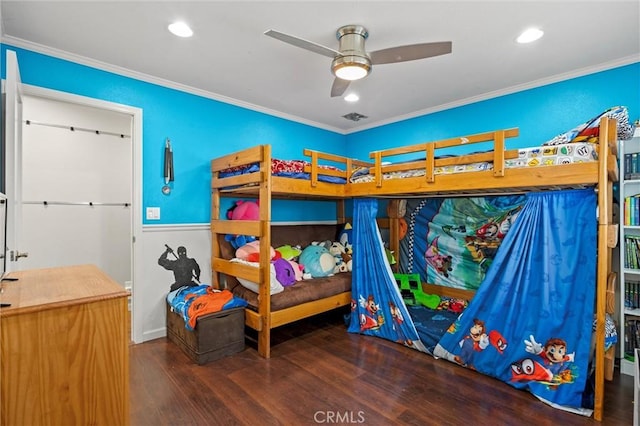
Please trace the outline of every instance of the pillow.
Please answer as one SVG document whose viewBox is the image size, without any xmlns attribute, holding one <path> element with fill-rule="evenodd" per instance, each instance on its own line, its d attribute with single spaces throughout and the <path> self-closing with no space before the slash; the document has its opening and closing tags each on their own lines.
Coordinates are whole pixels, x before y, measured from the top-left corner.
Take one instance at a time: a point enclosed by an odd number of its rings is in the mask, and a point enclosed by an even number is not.
<svg viewBox="0 0 640 426">
<path fill-rule="evenodd" d="M 633 137 L 634 130 L 629 121 L 628 112 L 627 108 L 623 106 L 616 106 L 609 109 L 595 117 L 584 123 L 579 125 L 572 129 L 551 139 L 543 144 L 543 146 L 550 146 L 575 142 L 589 142 L 593 143 L 598 142 L 600 118 L 605 117 L 617 119 L 617 137 L 621 140 L 627 140 Z"/>
<path fill-rule="evenodd" d="M 352 171 L 352 173 L 350 177 L 350 181 L 352 182 L 358 178 L 362 176 L 365 176 L 370 174 L 369 167 L 358 167 Z"/>
<path fill-rule="evenodd" d="M 272 295 L 277 294 L 285 290 L 276 277 L 275 268 L 272 262 L 270 266 L 270 294 Z M 258 284 L 239 277 L 236 277 L 242 286 L 254 292 L 255 293 L 259 293 L 259 288 Z M 258 267 L 260 263 L 254 262 L 250 262 L 237 258 L 233 258 L 230 262 L 241 263 L 250 266 L 254 267 Z"/>
</svg>

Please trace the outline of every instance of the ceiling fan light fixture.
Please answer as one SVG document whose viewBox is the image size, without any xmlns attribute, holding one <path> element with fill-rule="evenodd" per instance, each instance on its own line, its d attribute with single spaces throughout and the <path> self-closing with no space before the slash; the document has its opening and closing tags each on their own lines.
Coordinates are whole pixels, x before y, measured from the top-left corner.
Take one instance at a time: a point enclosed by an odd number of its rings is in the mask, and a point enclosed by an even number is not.
<svg viewBox="0 0 640 426">
<path fill-rule="evenodd" d="M 361 79 L 368 75 L 371 69 L 371 63 L 369 59 L 361 56 L 339 56 L 332 61 L 332 71 L 335 76 L 343 80 L 352 81 Z"/>
<path fill-rule="evenodd" d="M 452 53 L 452 41 L 447 41 L 413 44 L 393 47 L 375 51 L 368 53 L 365 47 L 365 41 L 368 37 L 368 31 L 361 25 L 346 25 L 339 28 L 336 32 L 339 46 L 337 50 L 294 36 L 270 29 L 263 33 L 268 36 L 306 50 L 328 57 L 332 58 L 331 70 L 335 77 L 333 81 L 330 93 L 332 97 L 342 96 L 352 81 L 364 78 L 370 73 L 373 65 L 394 63 L 418 60 Z"/>
</svg>

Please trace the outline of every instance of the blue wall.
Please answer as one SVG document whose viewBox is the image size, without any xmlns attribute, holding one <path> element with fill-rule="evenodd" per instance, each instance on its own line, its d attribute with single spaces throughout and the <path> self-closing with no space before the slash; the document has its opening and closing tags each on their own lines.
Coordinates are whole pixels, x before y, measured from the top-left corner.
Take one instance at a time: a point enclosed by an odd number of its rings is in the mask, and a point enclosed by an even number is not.
<svg viewBox="0 0 640 426">
<path fill-rule="evenodd" d="M 148 221 L 143 218 L 145 224 L 209 223 L 210 217 L 210 159 L 240 149 L 264 143 L 271 143 L 274 157 L 285 159 L 302 159 L 301 142 L 308 148 L 366 159 L 370 151 L 390 147 L 513 127 L 520 127 L 520 137 L 507 143 L 509 148 L 537 145 L 572 128 L 612 106 L 623 105 L 628 106 L 631 120 L 640 118 L 640 62 L 630 65 L 483 101 L 347 135 L 339 134 L 217 101 L 129 78 L 26 50 L 2 45 L 2 59 L 8 47 L 17 52 L 23 83 L 128 105 L 143 109 L 143 213 L 148 206 L 161 207 L 161 221 Z M 330 202 L 305 203 L 303 209 L 297 202 L 274 202 L 273 220 L 323 220 L 333 218 L 334 204 Z M 162 196 L 163 174 L 162 166 L 164 141 L 169 136 L 174 149 L 175 180 L 171 196 Z M 1 75 L 5 76 L 4 60 Z M 223 208 L 231 205 L 230 199 Z"/>
<path fill-rule="evenodd" d="M 491 99 L 395 123 L 348 135 L 348 156 L 367 160 L 368 152 L 392 147 L 516 127 L 520 129 L 520 137 L 508 139 L 507 148 L 511 149 L 538 145 L 596 116 L 610 107 L 620 105 L 628 107 L 631 122 L 640 118 L 640 62 L 629 65 Z M 476 151 L 478 147 L 469 146 L 468 151 Z"/>
<path fill-rule="evenodd" d="M 161 207 L 161 221 L 148 221 L 143 218 L 145 224 L 209 223 L 210 219 L 210 160 L 215 157 L 258 144 L 272 144 L 272 156 L 283 159 L 302 159 L 302 148 L 308 148 L 335 153 L 344 152 L 345 135 L 324 130 L 217 101 L 129 78 L 19 48 L 2 45 L 2 58 L 7 48 L 17 51 L 22 83 L 142 108 L 143 112 L 143 177 L 142 212 L 149 206 Z M 273 220 L 319 220 L 335 218 L 335 202 L 315 202 L 302 209 L 294 207 L 299 203 L 282 201 L 273 205 Z M 171 139 L 174 153 L 175 179 L 171 196 L 162 195 L 164 143 L 167 137 Z M 225 200 L 224 209 L 232 204 L 232 200 Z M 2 76 L 7 74 L 3 63 Z"/>
</svg>

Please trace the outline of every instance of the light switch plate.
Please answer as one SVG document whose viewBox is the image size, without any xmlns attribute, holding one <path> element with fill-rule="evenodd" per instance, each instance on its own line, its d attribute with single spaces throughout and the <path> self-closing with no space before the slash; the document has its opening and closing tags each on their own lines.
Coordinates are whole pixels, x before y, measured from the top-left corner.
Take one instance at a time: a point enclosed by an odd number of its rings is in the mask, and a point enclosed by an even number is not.
<svg viewBox="0 0 640 426">
<path fill-rule="evenodd" d="M 149 220 L 159 220 L 160 218 L 160 208 L 158 207 L 147 207 L 146 210 L 146 219 Z"/>
</svg>

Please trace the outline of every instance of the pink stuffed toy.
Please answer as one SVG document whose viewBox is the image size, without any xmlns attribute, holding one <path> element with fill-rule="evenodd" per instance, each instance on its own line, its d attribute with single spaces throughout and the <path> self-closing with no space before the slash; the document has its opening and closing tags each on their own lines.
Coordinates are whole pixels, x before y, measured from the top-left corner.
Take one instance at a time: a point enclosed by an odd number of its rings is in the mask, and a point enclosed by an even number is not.
<svg viewBox="0 0 640 426">
<path fill-rule="evenodd" d="M 227 211 L 227 218 L 233 220 L 259 220 L 259 205 L 257 201 L 248 201 L 238 200 L 234 206 Z"/>
<path fill-rule="evenodd" d="M 304 266 L 299 264 L 296 262 L 292 260 L 287 260 L 291 266 L 294 272 L 295 280 L 300 282 L 303 278 Z"/>
<path fill-rule="evenodd" d="M 257 240 L 246 244 L 237 249 L 235 254 L 237 258 L 247 261 L 252 262 L 259 262 L 260 246 L 260 242 Z M 279 252 L 276 252 L 271 246 L 270 251 L 271 260 L 275 259 L 280 258 Z"/>
</svg>

